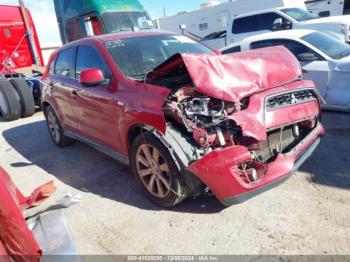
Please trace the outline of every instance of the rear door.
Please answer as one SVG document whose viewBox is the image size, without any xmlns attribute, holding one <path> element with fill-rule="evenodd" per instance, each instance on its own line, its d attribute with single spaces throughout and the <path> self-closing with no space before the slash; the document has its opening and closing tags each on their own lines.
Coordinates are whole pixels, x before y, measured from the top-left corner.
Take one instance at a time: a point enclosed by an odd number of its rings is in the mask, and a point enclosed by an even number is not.
<svg viewBox="0 0 350 262">
<path fill-rule="evenodd" d="M 117 129 L 117 117 L 114 104 L 113 93 L 111 93 L 109 88 L 110 82 L 110 75 L 108 67 L 105 61 L 96 48 L 90 45 L 82 45 L 77 48 L 76 65 L 75 80 L 78 87 L 75 93 L 74 98 L 78 105 L 75 111 L 76 116 L 79 120 L 79 135 L 99 145 L 105 146 L 109 148 L 118 150 L 119 148 Z M 99 68 L 104 74 L 107 82 L 95 87 L 84 87 L 79 82 L 80 74 L 84 69 Z"/>
<path fill-rule="evenodd" d="M 305 79 L 314 81 L 315 85 L 322 96 L 326 95 L 329 73 L 330 70 L 328 61 L 326 60 L 320 55 L 305 45 L 303 43 L 288 39 L 273 39 L 269 40 L 258 41 L 251 43 L 250 48 L 254 49 L 273 46 L 277 46 L 281 45 L 286 47 L 290 51 L 294 54 L 299 61 L 303 70 L 303 78 Z M 301 61 L 298 56 L 306 53 L 315 54 L 316 59 L 312 61 Z"/>
<path fill-rule="evenodd" d="M 58 54 L 55 64 L 54 71 L 50 78 L 46 84 L 49 85 L 51 94 L 56 104 L 56 114 L 58 114 L 61 124 L 64 129 L 68 129 L 72 131 L 77 131 L 77 120 L 73 112 L 73 109 L 76 105 L 75 100 L 72 99 L 72 93 L 75 89 L 74 72 L 74 68 L 73 64 L 75 52 L 75 47 L 71 47 L 63 50 Z"/>
</svg>

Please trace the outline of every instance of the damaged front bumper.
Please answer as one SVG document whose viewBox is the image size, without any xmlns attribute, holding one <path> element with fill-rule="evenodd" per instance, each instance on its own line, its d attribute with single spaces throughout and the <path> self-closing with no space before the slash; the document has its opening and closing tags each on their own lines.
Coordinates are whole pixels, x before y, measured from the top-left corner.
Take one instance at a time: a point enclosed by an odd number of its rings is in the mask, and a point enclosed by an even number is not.
<svg viewBox="0 0 350 262">
<path fill-rule="evenodd" d="M 241 203 L 286 181 L 307 159 L 317 147 L 319 145 L 321 136 L 323 136 L 325 132 L 321 122 L 312 131 L 290 151 L 283 154 L 278 154 L 275 160 L 266 164 L 252 160 L 252 154 L 245 146 L 234 146 L 217 149 L 211 152 L 204 157 L 190 165 L 187 169 L 201 179 L 212 191 L 219 200 L 226 206 Z M 251 167 L 250 170 L 255 170 L 248 175 L 253 175 L 257 179 L 252 183 L 247 183 L 244 178 L 247 174 L 241 170 L 242 165 L 247 165 Z"/>
</svg>

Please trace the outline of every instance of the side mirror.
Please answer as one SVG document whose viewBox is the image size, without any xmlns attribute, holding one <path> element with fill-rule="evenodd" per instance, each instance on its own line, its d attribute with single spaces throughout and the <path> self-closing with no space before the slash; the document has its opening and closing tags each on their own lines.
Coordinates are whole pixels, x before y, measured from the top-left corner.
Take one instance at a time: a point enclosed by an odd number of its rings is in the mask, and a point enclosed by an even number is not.
<svg viewBox="0 0 350 262">
<path fill-rule="evenodd" d="M 287 30 L 292 28 L 292 26 L 291 22 L 287 20 L 283 20 L 282 18 L 277 18 L 273 23 L 273 25 L 272 30 L 275 31 L 283 30 Z"/>
<path fill-rule="evenodd" d="M 311 53 L 302 53 L 298 55 L 297 54 L 297 59 L 300 61 L 304 62 L 308 62 L 317 61 L 318 59 L 318 58 L 315 54 Z"/>
<path fill-rule="evenodd" d="M 87 87 L 93 87 L 97 86 L 101 84 L 105 81 L 105 78 L 103 73 L 100 69 L 96 68 L 91 68 L 93 69 L 87 69 L 82 71 L 80 75 L 80 84 Z"/>
<path fill-rule="evenodd" d="M 273 23 L 273 31 L 276 31 L 281 30 L 283 21 L 282 18 L 277 18 Z"/>
</svg>

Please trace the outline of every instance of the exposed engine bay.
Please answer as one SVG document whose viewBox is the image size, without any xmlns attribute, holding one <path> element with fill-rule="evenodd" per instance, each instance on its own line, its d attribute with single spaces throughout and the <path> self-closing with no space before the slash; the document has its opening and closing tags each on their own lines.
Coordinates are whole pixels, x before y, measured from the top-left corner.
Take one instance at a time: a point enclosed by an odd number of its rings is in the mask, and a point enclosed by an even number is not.
<svg viewBox="0 0 350 262">
<path fill-rule="evenodd" d="M 192 133 L 194 139 L 201 148 L 213 148 L 222 147 L 235 144 L 234 137 L 238 136 L 241 130 L 235 124 L 233 120 L 227 119 L 227 115 L 240 111 L 242 107 L 242 103 L 228 103 L 218 99 L 204 96 L 196 92 L 194 88 L 190 87 L 186 87 L 179 90 L 170 96 L 164 107 L 165 114 L 166 118 L 175 120 L 179 124 L 185 126 L 187 132 Z"/>
<path fill-rule="evenodd" d="M 163 108 L 167 121 L 174 123 L 183 134 L 187 134 L 196 145 L 208 153 L 218 148 L 223 148 L 236 145 L 244 146 L 248 148 L 252 156 L 252 160 L 237 167 L 237 172 L 244 183 L 249 184 L 256 183 L 263 178 L 266 170 L 265 164 L 274 161 L 279 154 L 286 154 L 301 142 L 304 138 L 308 136 L 316 126 L 318 122 L 317 118 L 312 119 L 308 119 L 301 122 L 267 131 L 267 140 L 263 141 L 258 141 L 253 138 L 243 136 L 241 128 L 229 116 L 246 109 L 249 104 L 249 100 L 245 99 L 239 103 L 233 103 L 202 95 L 196 91 L 194 87 L 184 87 L 170 94 Z"/>
</svg>

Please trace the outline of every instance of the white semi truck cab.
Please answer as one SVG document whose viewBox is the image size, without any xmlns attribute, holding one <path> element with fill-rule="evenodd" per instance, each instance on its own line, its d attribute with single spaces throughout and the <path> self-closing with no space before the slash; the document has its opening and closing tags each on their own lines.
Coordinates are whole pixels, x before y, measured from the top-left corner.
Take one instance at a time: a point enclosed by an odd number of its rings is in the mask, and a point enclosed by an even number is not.
<svg viewBox="0 0 350 262">
<path fill-rule="evenodd" d="M 271 31 L 298 29 L 311 29 L 324 32 L 344 42 L 350 43 L 350 15 L 326 17 L 320 18 L 300 8 L 294 7 L 288 8 L 278 8 L 255 12 L 237 16 L 232 19 L 231 25 L 227 27 L 227 31 L 223 32 L 213 33 L 203 38 L 202 42 L 214 49 L 218 49 L 226 46 L 250 36 Z"/>
</svg>

